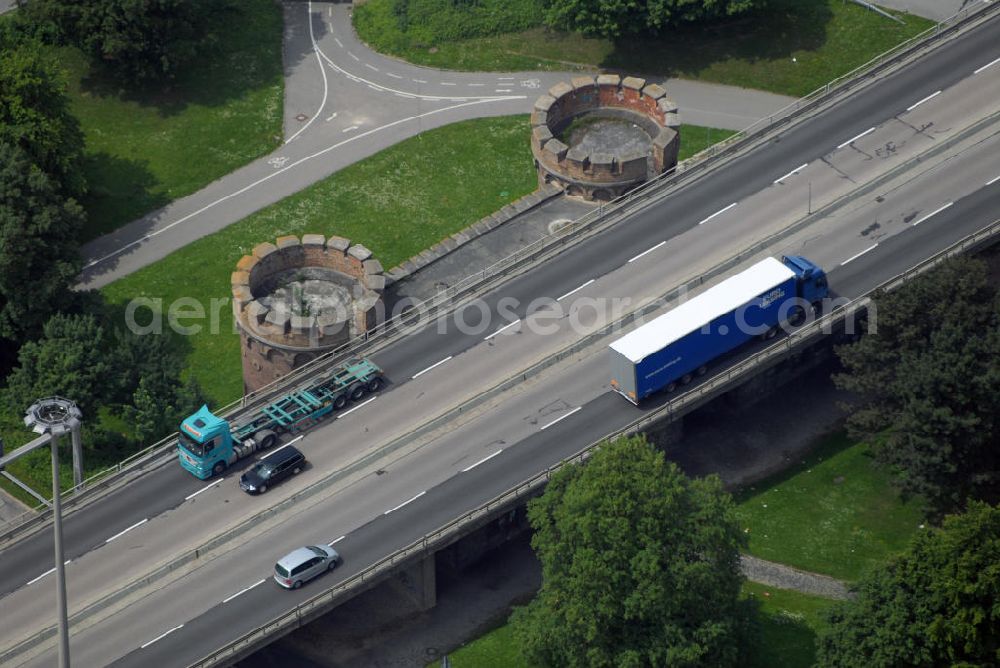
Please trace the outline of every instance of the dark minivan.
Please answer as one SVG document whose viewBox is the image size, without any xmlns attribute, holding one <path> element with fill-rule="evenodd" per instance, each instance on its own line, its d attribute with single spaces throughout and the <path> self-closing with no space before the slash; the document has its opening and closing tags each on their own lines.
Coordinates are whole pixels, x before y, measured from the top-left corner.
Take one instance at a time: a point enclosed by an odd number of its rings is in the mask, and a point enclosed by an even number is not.
<svg viewBox="0 0 1000 668">
<path fill-rule="evenodd" d="M 291 446 L 285 446 L 261 459 L 248 471 L 240 477 L 240 488 L 251 494 L 265 493 L 267 489 L 286 477 L 297 474 L 301 471 L 305 463 L 305 457 L 300 451 Z"/>
</svg>

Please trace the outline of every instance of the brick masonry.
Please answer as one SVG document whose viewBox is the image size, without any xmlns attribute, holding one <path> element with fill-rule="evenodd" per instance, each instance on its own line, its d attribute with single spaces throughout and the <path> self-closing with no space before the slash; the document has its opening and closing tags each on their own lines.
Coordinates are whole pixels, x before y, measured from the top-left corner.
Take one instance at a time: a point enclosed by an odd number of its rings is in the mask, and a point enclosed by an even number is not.
<svg viewBox="0 0 1000 668">
<path fill-rule="evenodd" d="M 341 237 L 307 234 L 300 237 L 286 236 L 256 245 L 251 254 L 241 258 L 231 276 L 234 318 L 240 334 L 245 392 L 254 391 L 307 363 L 324 352 L 366 331 L 378 322 L 386 279 L 382 266 L 367 248 Z M 312 269 L 331 270 L 338 273 L 344 286 L 349 288 L 352 302 L 342 310 L 329 309 L 317 314 L 297 315 L 281 304 L 273 308 L 260 300 L 262 287 L 273 277 L 283 272 L 299 269 L 305 271 Z"/>
<path fill-rule="evenodd" d="M 668 170 L 676 165 L 680 143 L 678 106 L 666 97 L 666 90 L 658 84 L 647 84 L 644 79 L 609 74 L 576 77 L 569 82 L 559 82 L 536 101 L 531 117 L 531 144 L 540 184 L 559 183 L 569 195 L 581 195 L 588 199 L 610 200 L 651 177 Z M 605 153 L 588 153 L 577 148 L 572 149 L 555 137 L 573 118 L 584 114 L 606 115 L 626 118 L 641 126 L 652 139 L 651 153 L 640 152 L 618 158 Z"/>
</svg>

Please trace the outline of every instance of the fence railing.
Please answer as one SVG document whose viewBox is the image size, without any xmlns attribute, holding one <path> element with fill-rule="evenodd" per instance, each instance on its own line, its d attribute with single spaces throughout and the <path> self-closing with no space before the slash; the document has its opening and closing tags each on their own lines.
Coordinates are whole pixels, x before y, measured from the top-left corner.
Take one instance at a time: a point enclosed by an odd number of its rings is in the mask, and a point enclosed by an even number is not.
<svg viewBox="0 0 1000 668">
<path fill-rule="evenodd" d="M 1000 234 L 1000 218 L 983 229 L 960 240 L 942 251 L 886 281 L 840 308 L 792 332 L 780 341 L 736 364 L 674 400 L 597 439 L 578 452 L 522 482 L 482 505 L 465 513 L 408 545 L 379 560 L 357 574 L 297 606 L 288 612 L 245 634 L 209 655 L 192 664 L 189 668 L 207 668 L 237 657 L 263 640 L 280 631 L 301 625 L 302 621 L 330 608 L 341 599 L 347 599 L 361 585 L 382 577 L 399 565 L 447 541 L 469 524 L 488 517 L 498 508 L 506 508 L 513 502 L 535 493 L 553 474 L 564 466 L 584 461 L 601 443 L 618 436 L 637 432 L 668 417 L 683 414 L 685 408 L 699 402 L 704 396 L 717 393 L 777 358 L 781 358 L 811 339 L 829 334 L 836 323 L 867 308 L 873 296 L 881 291 L 891 291 L 949 258 L 973 249 Z"/>
<path fill-rule="evenodd" d="M 837 98 L 861 83 L 861 79 L 928 46 L 944 35 L 961 28 L 978 14 L 986 17 L 1000 9 L 1000 3 L 990 4 L 978 3 L 898 45 L 772 114 L 753 123 L 743 130 L 715 144 L 623 195 L 583 215 L 554 234 L 527 245 L 493 264 L 440 291 L 433 296 L 281 378 L 216 410 L 217 414 L 232 419 L 247 410 L 258 408 L 279 393 L 287 392 L 349 357 L 370 354 L 406 332 L 422 327 L 460 305 L 474 294 L 515 270 L 559 253 L 569 245 L 617 222 L 623 217 L 666 196 L 670 188 L 696 171 L 705 171 L 723 157 L 751 145 L 764 135 L 823 102 Z M 160 465 L 175 448 L 175 437 L 171 435 L 137 452 L 118 463 L 93 475 L 67 492 L 62 502 L 66 508 L 114 484 L 114 479 Z M 5 540 L 29 525 L 46 521 L 48 507 L 41 505 L 5 521 L 0 540 Z"/>
</svg>

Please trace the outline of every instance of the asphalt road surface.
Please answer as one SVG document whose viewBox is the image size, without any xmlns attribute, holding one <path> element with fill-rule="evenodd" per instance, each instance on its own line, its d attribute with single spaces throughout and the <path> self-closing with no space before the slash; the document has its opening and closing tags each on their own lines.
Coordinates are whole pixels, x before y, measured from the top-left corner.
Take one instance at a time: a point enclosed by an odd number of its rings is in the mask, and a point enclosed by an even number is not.
<svg viewBox="0 0 1000 668">
<path fill-rule="evenodd" d="M 322 582 L 333 582 L 486 499 L 638 415 L 637 410 L 604 388 L 603 357 L 598 353 L 554 369 L 508 395 L 500 405 L 486 407 L 451 425 L 451 431 L 399 451 L 384 475 L 360 475 L 296 509 L 277 526 L 261 532 L 138 601 L 76 630 L 74 651 L 84 663 L 127 662 L 181 663 L 220 643 L 219 630 L 235 635 L 319 589 L 320 584 L 296 593 L 274 592 L 267 581 L 221 603 L 265 576 L 273 557 L 306 540 L 337 540 L 347 558 L 343 568 Z M 523 306 L 536 296 L 560 296 L 594 280 L 572 298 L 653 295 L 800 215 L 806 182 L 818 202 L 895 165 L 909 151 L 920 153 L 995 106 L 1000 76 L 992 67 L 972 73 L 998 56 L 990 31 L 996 21 L 786 134 L 776 143 L 745 157 L 533 271 L 500 287 L 487 301 L 514 296 Z M 505 322 L 473 335 L 449 326 L 445 334 L 420 332 L 377 356 L 396 384 L 370 404 L 310 432 L 301 443 L 315 468 L 262 498 L 247 499 L 234 488 L 235 472 L 210 489 L 176 467 L 168 467 L 68 518 L 67 527 L 71 610 L 99 595 L 109 582 L 127 582 L 185 544 L 194 544 L 238 518 L 264 508 L 356 456 L 358 449 L 389 440 L 420 420 L 578 336 L 567 327 L 545 337 L 516 326 L 484 341 Z M 857 294 L 994 219 L 1000 171 L 994 140 L 987 137 L 954 147 L 954 156 L 937 171 L 915 176 L 884 193 L 877 212 L 850 207 L 785 240 L 776 251 L 799 250 L 831 269 L 831 283 L 841 295 Z M 50 620 L 51 548 L 46 535 L 20 542 L 2 554 L 4 607 L 20 611 L 5 629 L 2 644 Z M 419 373 L 449 356 L 448 362 L 424 374 Z M 872 216 L 880 223 L 872 238 Z"/>
<path fill-rule="evenodd" d="M 216 181 L 202 189 L 84 246 L 85 268 L 80 277 L 81 287 L 97 288 L 161 258 L 196 239 L 219 230 L 359 160 L 424 131 L 465 119 L 529 112 L 538 96 L 556 83 L 574 75 L 556 72 L 488 73 L 443 72 L 384 57 L 360 43 L 351 28 L 348 4 L 286 2 L 284 54 L 286 82 L 284 120 L 286 143 L 276 151 Z M 790 104 L 793 98 L 733 87 L 668 79 L 667 93 L 678 102 L 684 122 L 718 127 L 739 129 Z"/>
</svg>

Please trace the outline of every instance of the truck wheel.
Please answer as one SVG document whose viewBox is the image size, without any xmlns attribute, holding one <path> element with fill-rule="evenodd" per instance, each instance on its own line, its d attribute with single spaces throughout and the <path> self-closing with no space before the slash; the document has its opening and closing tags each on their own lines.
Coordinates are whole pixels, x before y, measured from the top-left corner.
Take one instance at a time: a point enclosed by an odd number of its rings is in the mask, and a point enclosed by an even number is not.
<svg viewBox="0 0 1000 668">
<path fill-rule="evenodd" d="M 213 475 L 220 475 L 225 471 L 226 467 L 226 463 L 222 461 L 218 461 L 213 467 L 212 471 Z"/>
<path fill-rule="evenodd" d="M 375 377 L 370 380 L 367 385 L 367 391 L 370 393 L 374 393 L 381 389 L 383 385 L 384 381 L 381 377 Z"/>
<path fill-rule="evenodd" d="M 266 430 L 264 431 L 258 432 L 257 437 L 261 445 L 261 449 L 269 449 L 277 442 L 277 435 L 273 432 Z"/>
<path fill-rule="evenodd" d="M 770 340 L 776 337 L 778 331 L 777 327 L 772 327 L 766 331 L 762 338 L 766 340 Z"/>
<path fill-rule="evenodd" d="M 340 394 L 333 400 L 333 406 L 334 410 L 339 410 L 345 407 L 348 402 L 348 398 L 347 394 Z"/>
<path fill-rule="evenodd" d="M 365 394 L 365 385 L 359 383 L 353 386 L 350 391 L 350 397 L 353 401 L 357 401 L 361 399 Z"/>
<path fill-rule="evenodd" d="M 667 393 L 671 393 L 675 391 L 677 387 L 677 383 L 675 382 L 671 382 L 666 385 L 665 390 Z"/>
<path fill-rule="evenodd" d="M 805 310 L 800 306 L 795 306 L 792 310 L 788 322 L 793 325 L 797 326 L 801 324 L 805 321 Z"/>
<path fill-rule="evenodd" d="M 702 365 L 697 369 L 696 374 L 698 376 L 704 376 L 707 371 L 707 367 L 706 365 Z"/>
<path fill-rule="evenodd" d="M 689 374 L 685 374 L 681 379 L 681 384 L 683 385 L 687 385 L 691 382 L 692 378 L 692 376 L 689 372 Z"/>
</svg>

